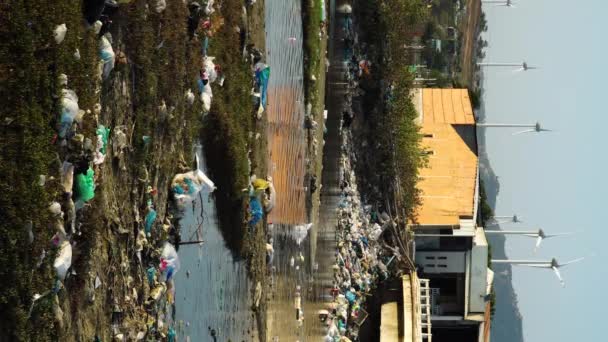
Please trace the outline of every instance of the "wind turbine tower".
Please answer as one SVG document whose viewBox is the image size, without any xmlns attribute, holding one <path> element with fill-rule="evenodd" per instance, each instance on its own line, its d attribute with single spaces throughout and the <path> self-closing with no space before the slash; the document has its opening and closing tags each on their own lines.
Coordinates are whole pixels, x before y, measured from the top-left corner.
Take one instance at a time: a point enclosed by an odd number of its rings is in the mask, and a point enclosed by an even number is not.
<svg viewBox="0 0 608 342">
<path fill-rule="evenodd" d="M 514 8 L 515 7 L 512 0 L 501 0 L 503 1 L 497 0 L 485 0 L 481 3 L 494 4 L 497 6 L 512 7 Z"/>
<path fill-rule="evenodd" d="M 522 71 L 526 71 L 530 70 L 539 69 L 539 67 L 532 66 L 528 65 L 528 63 L 524 61 L 525 62 L 519 63 L 501 63 L 485 62 L 481 62 L 477 63 L 478 66 L 483 67 L 518 67 L 520 68 L 516 70 Z"/>
<path fill-rule="evenodd" d="M 535 247 L 534 252 L 539 248 L 543 240 L 556 237 L 570 235 L 575 233 L 565 233 L 547 234 L 541 229 L 533 230 L 529 231 L 521 230 L 514 231 L 508 230 L 486 230 L 485 232 L 486 234 L 507 235 L 517 235 L 535 238 L 537 239 Z"/>
<path fill-rule="evenodd" d="M 477 127 L 496 127 L 501 128 L 499 127 L 506 128 L 525 128 L 524 130 L 513 133 L 513 135 L 516 135 L 524 133 L 534 133 L 549 132 L 553 130 L 543 128 L 538 122 L 534 124 L 516 124 L 494 123 L 476 123 Z"/>
<path fill-rule="evenodd" d="M 568 262 L 561 264 L 554 258 L 549 261 L 525 260 L 499 260 L 493 259 L 491 263 L 502 264 L 507 264 L 523 266 L 538 268 L 552 269 L 559 280 L 562 286 L 565 287 L 565 283 L 560 274 L 559 269 L 560 268 L 570 264 L 578 262 L 585 258 L 580 258 L 572 260 Z"/>
<path fill-rule="evenodd" d="M 494 224 L 511 223 L 522 223 L 523 221 L 515 214 L 511 216 L 494 216 L 490 219 L 492 220 L 496 223 Z"/>
</svg>

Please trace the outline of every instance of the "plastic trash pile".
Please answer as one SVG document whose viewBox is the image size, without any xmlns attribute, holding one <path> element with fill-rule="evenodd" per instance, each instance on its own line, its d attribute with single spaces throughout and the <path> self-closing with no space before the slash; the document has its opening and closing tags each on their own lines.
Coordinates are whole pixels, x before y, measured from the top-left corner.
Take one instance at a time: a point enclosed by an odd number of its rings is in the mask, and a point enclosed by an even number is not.
<svg viewBox="0 0 608 342">
<path fill-rule="evenodd" d="M 254 175 L 252 175 L 250 184 L 247 190 L 249 194 L 249 206 L 248 213 L 249 219 L 248 223 L 251 229 L 261 221 L 265 213 L 270 213 L 276 202 L 276 195 L 271 176 L 267 180 L 259 179 Z"/>
<path fill-rule="evenodd" d="M 380 258 L 383 252 L 383 248 L 379 243 L 383 221 L 372 209 L 372 205 L 362 205 L 357 187 L 355 174 L 351 164 L 350 133 L 346 133 L 343 137 L 343 154 L 341 162 L 341 198 L 337 212 L 338 217 L 336 262 L 333 267 L 334 271 L 334 285 L 332 289 L 333 302 L 330 306 L 331 310 L 328 315 L 326 341 L 343 341 L 343 338 L 353 339 L 357 337 L 359 326 L 368 315 L 363 309 L 366 298 L 378 280 L 388 277 L 386 266 Z"/>
</svg>

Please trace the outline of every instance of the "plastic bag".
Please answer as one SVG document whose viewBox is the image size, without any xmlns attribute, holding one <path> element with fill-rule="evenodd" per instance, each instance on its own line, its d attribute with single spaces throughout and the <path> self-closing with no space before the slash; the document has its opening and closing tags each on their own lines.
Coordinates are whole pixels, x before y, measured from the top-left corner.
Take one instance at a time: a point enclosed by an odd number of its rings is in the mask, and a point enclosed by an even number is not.
<svg viewBox="0 0 608 342">
<path fill-rule="evenodd" d="M 159 267 L 161 272 L 163 272 L 162 277 L 162 281 L 167 281 L 171 280 L 172 276 L 180 269 L 180 262 L 179 257 L 173 245 L 172 246 L 169 242 L 165 242 L 160 258 L 161 262 Z"/>
<path fill-rule="evenodd" d="M 274 186 L 272 182 L 269 182 L 268 193 L 269 191 L 268 199 L 265 203 L 265 209 L 267 213 L 271 212 L 274 207 L 276 204 L 276 192 Z"/>
<path fill-rule="evenodd" d="M 257 197 L 250 197 L 249 209 L 251 216 L 251 218 L 248 225 L 252 226 L 256 225 L 261 219 L 263 217 L 263 213 L 261 204 Z"/>
<path fill-rule="evenodd" d="M 215 68 L 215 64 L 213 62 L 214 57 L 208 57 L 204 58 L 203 66 L 206 72 L 209 82 L 210 83 L 212 83 L 216 81 L 217 77 L 217 72 Z"/>
<path fill-rule="evenodd" d="M 164 0 L 155 0 L 153 7 L 156 13 L 160 13 L 164 11 L 166 8 L 166 1 Z"/>
<path fill-rule="evenodd" d="M 256 191 L 260 191 L 266 190 L 269 186 L 269 182 L 263 179 L 259 178 L 256 178 L 252 183 L 253 186 Z"/>
<path fill-rule="evenodd" d="M 64 39 L 67 31 L 67 27 L 65 24 L 61 24 L 56 26 L 53 32 L 54 38 L 57 44 L 61 44 Z"/>
<path fill-rule="evenodd" d="M 185 95 L 187 100 L 188 104 L 192 105 L 194 103 L 195 99 L 195 97 L 193 93 L 190 89 L 188 89 Z"/>
<path fill-rule="evenodd" d="M 60 126 L 59 133 L 59 137 L 64 138 L 71 127 L 75 118 L 76 118 L 79 112 L 78 98 L 76 94 L 73 90 L 66 89 L 62 89 L 61 110 Z"/>
<path fill-rule="evenodd" d="M 186 204 L 192 202 L 200 191 L 208 192 L 212 192 L 216 189 L 214 184 L 201 170 L 196 170 L 185 173 L 177 174 L 172 181 L 172 190 L 179 206 L 182 207 Z"/>
<path fill-rule="evenodd" d="M 115 63 L 115 54 L 111 45 L 108 39 L 103 35 L 100 40 L 99 51 L 99 55 L 103 63 L 103 71 L 102 75 L 104 79 L 108 77 L 110 72 L 113 70 Z"/>
<path fill-rule="evenodd" d="M 157 215 L 156 211 L 154 209 L 150 208 L 145 218 L 145 232 L 148 236 L 150 234 L 152 226 L 154 223 L 156 219 Z"/>
<path fill-rule="evenodd" d="M 89 167 L 86 174 L 78 174 L 75 176 L 74 189 L 73 187 L 74 198 L 78 201 L 87 202 L 94 198 L 95 185 L 94 184 L 94 173 L 93 169 Z"/>
<path fill-rule="evenodd" d="M 94 153 L 94 159 L 93 161 L 95 165 L 97 165 L 104 163 L 107 147 L 110 130 L 101 124 L 97 129 L 96 133 L 97 137 L 96 149 Z"/>
<path fill-rule="evenodd" d="M 63 241 L 60 246 L 58 254 L 54 262 L 54 267 L 56 271 L 57 275 L 60 280 L 64 280 L 68 270 L 70 268 L 72 260 L 72 248 L 69 241 Z"/>
</svg>

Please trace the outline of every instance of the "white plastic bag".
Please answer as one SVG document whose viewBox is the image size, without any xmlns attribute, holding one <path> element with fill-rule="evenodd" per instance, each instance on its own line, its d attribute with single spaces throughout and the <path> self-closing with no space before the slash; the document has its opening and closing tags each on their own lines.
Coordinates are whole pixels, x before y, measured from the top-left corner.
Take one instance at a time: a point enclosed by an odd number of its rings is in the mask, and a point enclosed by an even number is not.
<svg viewBox="0 0 608 342">
<path fill-rule="evenodd" d="M 71 193 L 73 188 L 73 178 L 74 168 L 73 164 L 70 163 L 66 161 L 65 160 L 62 166 L 61 176 L 61 180 L 63 188 L 65 193 Z"/>
<path fill-rule="evenodd" d="M 156 0 L 153 5 L 155 12 L 159 13 L 163 12 L 166 8 L 166 1 L 164 0 Z"/>
<path fill-rule="evenodd" d="M 64 40 L 67 31 L 67 27 L 65 24 L 61 24 L 56 26 L 53 32 L 56 43 L 59 44 Z"/>
<path fill-rule="evenodd" d="M 173 245 L 172 246 L 169 242 L 165 242 L 161 255 L 161 260 L 160 269 L 162 273 L 161 280 L 162 282 L 170 280 L 175 273 L 180 270 L 180 261 L 177 253 Z"/>
<path fill-rule="evenodd" d="M 195 97 L 193 93 L 189 88 L 185 94 L 187 102 L 191 105 L 194 103 L 195 99 Z"/>
<path fill-rule="evenodd" d="M 60 280 L 64 280 L 68 270 L 70 268 L 72 260 L 72 247 L 68 240 L 62 242 L 60 249 L 56 258 L 54 262 L 54 267 L 57 273 L 57 275 Z"/>
<path fill-rule="evenodd" d="M 107 77 L 114 67 L 115 63 L 115 54 L 111 45 L 108 39 L 103 35 L 100 40 L 99 50 L 99 54 L 101 59 L 103 63 L 103 78 L 107 78 Z"/>
</svg>

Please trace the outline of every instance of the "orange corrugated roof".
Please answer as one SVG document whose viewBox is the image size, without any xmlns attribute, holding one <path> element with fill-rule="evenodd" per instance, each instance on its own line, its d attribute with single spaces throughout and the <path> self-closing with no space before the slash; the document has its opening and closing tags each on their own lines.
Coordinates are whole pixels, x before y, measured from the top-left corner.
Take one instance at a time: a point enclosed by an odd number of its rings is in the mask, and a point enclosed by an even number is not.
<svg viewBox="0 0 608 342">
<path fill-rule="evenodd" d="M 475 120 L 467 89 L 451 89 L 429 88 L 424 88 L 422 92 L 424 117 L 423 118 L 424 123 L 438 123 L 461 124 L 474 124 Z"/>
<path fill-rule="evenodd" d="M 418 210 L 418 224 L 423 225 L 458 225 L 461 217 L 472 217 L 474 212 L 477 171 L 478 160 L 475 133 L 475 121 L 467 89 L 422 89 L 422 125 L 421 130 L 423 134 L 433 136 L 423 138 L 423 147 L 433 153 L 429 157 L 428 167 L 419 170 L 421 178 L 418 185 L 422 193 L 422 203 Z"/>
</svg>

